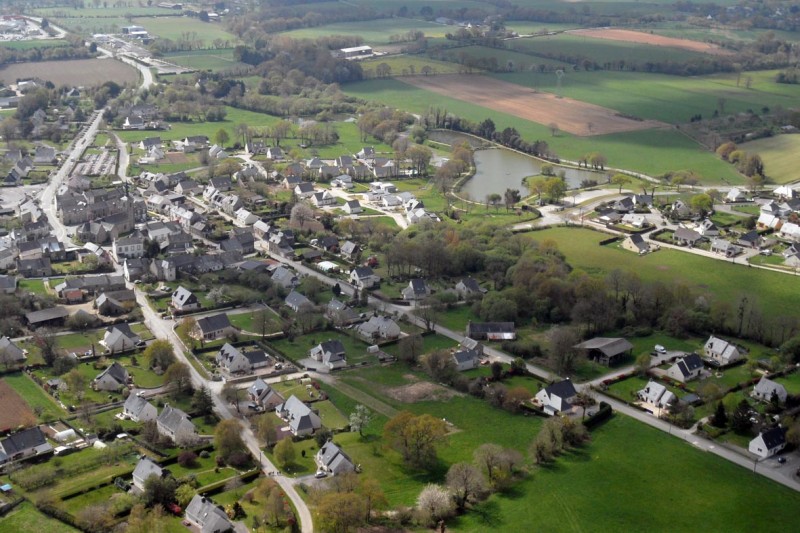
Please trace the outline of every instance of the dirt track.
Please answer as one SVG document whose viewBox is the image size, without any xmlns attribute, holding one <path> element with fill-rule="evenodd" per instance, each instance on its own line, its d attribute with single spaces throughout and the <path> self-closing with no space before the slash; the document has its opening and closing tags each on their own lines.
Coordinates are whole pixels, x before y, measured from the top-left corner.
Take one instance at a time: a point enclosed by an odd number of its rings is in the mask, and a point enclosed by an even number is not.
<svg viewBox="0 0 800 533">
<path fill-rule="evenodd" d="M 566 33 L 601 39 L 636 43 L 675 48 L 714 55 L 730 55 L 734 52 L 730 51 L 713 44 L 685 39 L 674 38 L 642 32 L 619 29 L 600 29 L 591 29 L 571 30 Z"/>
<path fill-rule="evenodd" d="M 519 85 L 477 75 L 467 76 L 457 75 L 405 77 L 402 81 L 420 88 L 545 125 L 556 124 L 560 130 L 579 136 L 599 135 L 664 127 L 668 126 L 661 122 L 650 120 L 635 120 L 620 116 L 612 109 L 568 98 L 560 98 L 550 93 L 541 93 Z"/>
</svg>

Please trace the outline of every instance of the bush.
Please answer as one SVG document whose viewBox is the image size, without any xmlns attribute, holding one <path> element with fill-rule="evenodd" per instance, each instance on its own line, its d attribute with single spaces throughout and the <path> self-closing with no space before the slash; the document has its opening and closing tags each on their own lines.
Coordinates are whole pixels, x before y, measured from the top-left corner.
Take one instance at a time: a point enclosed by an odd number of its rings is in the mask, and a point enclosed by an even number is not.
<svg viewBox="0 0 800 533">
<path fill-rule="evenodd" d="M 592 429 L 611 417 L 613 413 L 613 411 L 611 407 L 608 403 L 601 401 L 599 405 L 599 410 L 593 415 L 583 421 L 583 425 L 588 429 Z"/>
<path fill-rule="evenodd" d="M 197 456 L 194 452 L 186 450 L 180 453 L 177 460 L 178 464 L 184 467 L 188 468 L 192 468 L 197 466 Z"/>
<path fill-rule="evenodd" d="M 199 457 L 205 459 L 210 457 L 210 453 L 208 450 L 204 450 L 200 452 Z"/>
<path fill-rule="evenodd" d="M 232 452 L 228 458 L 228 464 L 233 467 L 237 468 L 245 466 L 250 463 L 250 457 L 247 453 L 243 452 Z"/>
</svg>

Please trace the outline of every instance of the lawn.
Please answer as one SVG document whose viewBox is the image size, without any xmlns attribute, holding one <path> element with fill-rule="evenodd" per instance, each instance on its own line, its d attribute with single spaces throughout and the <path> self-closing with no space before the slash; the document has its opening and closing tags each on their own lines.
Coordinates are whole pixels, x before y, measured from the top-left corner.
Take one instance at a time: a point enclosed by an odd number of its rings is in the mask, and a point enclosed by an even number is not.
<svg viewBox="0 0 800 533">
<path fill-rule="evenodd" d="M 437 334 L 423 336 L 423 344 L 422 353 L 428 353 L 439 350 L 454 348 L 457 346 L 457 342 L 445 336 Z M 382 350 L 390 355 L 399 356 L 399 342 L 383 346 Z"/>
<path fill-rule="evenodd" d="M 290 359 L 296 362 L 301 359 L 307 358 L 309 350 L 323 341 L 332 340 L 340 340 L 345 348 L 346 357 L 348 364 L 355 364 L 365 361 L 374 361 L 375 357 L 367 353 L 366 350 L 369 345 L 365 342 L 355 337 L 336 331 L 325 331 L 310 334 L 298 337 L 291 341 L 285 338 L 275 341 L 270 341 L 269 344 L 284 354 Z"/>
<path fill-rule="evenodd" d="M 475 45 L 477 46 L 471 46 L 461 47 L 451 50 L 445 50 L 441 52 L 443 58 L 456 63 L 460 63 L 466 59 L 472 58 L 479 59 L 488 59 L 495 58 L 499 67 L 504 67 L 511 63 L 515 69 L 523 71 L 529 71 L 539 65 L 557 66 L 563 68 L 568 64 L 557 60 L 541 57 L 518 52 L 511 49 L 495 48 Z"/>
<path fill-rule="evenodd" d="M 452 62 L 439 61 L 423 57 L 401 55 L 403 56 L 385 57 L 387 58 L 380 57 L 360 62 L 366 77 L 376 77 L 375 71 L 377 66 L 386 63 L 391 69 L 391 75 L 395 76 L 420 74 L 424 66 L 431 67 L 433 74 L 454 74 L 459 72 L 459 65 Z"/>
<path fill-rule="evenodd" d="M 786 389 L 789 394 L 794 395 L 800 394 L 800 372 L 794 372 L 794 373 L 775 379 L 776 382 L 782 384 Z"/>
<path fill-rule="evenodd" d="M 741 295 L 747 295 L 750 303 L 761 307 L 766 318 L 795 313 L 796 304 L 794 296 L 784 289 L 788 279 L 784 274 L 752 269 L 718 260 L 673 250 L 662 250 L 639 258 L 632 263 L 629 255 L 619 248 L 597 245 L 600 241 L 606 238 L 605 234 L 582 228 L 553 228 L 531 234 L 538 241 L 549 239 L 556 241 L 560 250 L 572 266 L 584 270 L 590 274 L 603 276 L 612 270 L 635 271 L 643 281 L 663 281 L 668 279 L 671 284 L 683 283 L 696 292 L 705 296 L 711 301 L 715 300 L 733 302 Z"/>
<path fill-rule="evenodd" d="M 766 173 L 772 182 L 780 184 L 798 181 L 797 169 L 800 165 L 800 135 L 779 135 L 745 143 L 738 147 L 750 153 L 756 153 L 760 155 L 764 163 Z"/>
<path fill-rule="evenodd" d="M 38 418 L 43 421 L 50 421 L 62 417 L 65 413 L 51 396 L 44 392 L 27 374 L 19 373 L 6 374 L 2 379 L 12 387 L 28 404 L 34 411 L 41 408 L 41 414 Z"/>
<path fill-rule="evenodd" d="M 280 33 L 284 35 L 299 39 L 315 39 L 321 37 L 335 35 L 357 35 L 362 37 L 366 45 L 379 45 L 392 43 L 392 36 L 405 34 L 411 31 L 421 31 L 428 37 L 444 37 L 447 32 L 453 31 L 451 27 L 421 20 L 406 18 L 389 18 L 374 20 L 337 23 L 308 28 L 304 28 Z"/>
<path fill-rule="evenodd" d="M 447 328 L 457 332 L 466 331 L 467 324 L 471 321 L 480 321 L 478 316 L 472 312 L 472 306 L 469 304 L 460 304 L 442 313 L 437 319 L 437 323 Z"/>
<path fill-rule="evenodd" d="M 76 533 L 80 531 L 58 520 L 49 517 L 38 511 L 32 503 L 26 501 L 17 507 L 9 514 L 0 519 L 0 529 L 9 533 L 31 531 L 53 533 Z"/>
<path fill-rule="evenodd" d="M 415 113 L 425 113 L 433 106 L 442 108 L 461 117 L 478 122 L 491 117 L 499 130 L 514 126 L 526 141 L 543 140 L 562 158 L 576 160 L 588 153 L 598 151 L 606 156 L 611 166 L 639 171 L 656 176 L 671 170 L 693 169 L 710 183 L 728 182 L 733 183 L 742 183 L 743 179 L 735 169 L 676 130 L 660 129 L 586 137 L 576 137 L 562 132 L 554 138 L 545 125 L 521 119 L 512 115 L 493 111 L 477 105 L 440 95 L 414 87 L 396 79 L 383 80 L 371 80 L 344 85 L 343 90 L 348 94 L 371 101 L 376 101 Z M 510 77 L 506 80 L 521 83 L 526 75 L 520 74 L 521 79 Z M 586 90 L 588 95 L 593 90 L 602 91 L 602 86 Z"/>
<path fill-rule="evenodd" d="M 265 334 L 280 332 L 283 326 L 280 317 L 267 309 L 265 314 L 259 311 L 245 313 L 227 314 L 232 325 L 245 331 L 261 334 L 263 328 Z M 266 325 L 264 328 L 263 316 L 267 317 Z"/>
<path fill-rule="evenodd" d="M 311 405 L 313 409 L 319 410 L 319 415 L 323 425 L 332 430 L 339 430 L 343 429 L 349 425 L 349 421 L 347 417 L 345 417 L 329 399 L 324 401 L 316 402 Z"/>
<path fill-rule="evenodd" d="M 217 71 L 246 66 L 246 65 L 235 60 L 233 54 L 233 49 L 216 49 L 185 51 L 170 53 L 164 56 L 164 60 L 189 68 L 200 70 L 204 70 Z"/>
<path fill-rule="evenodd" d="M 448 527 L 460 531 L 525 531 L 533 522 L 540 531 L 694 531 L 699 527 L 705 531 L 785 531 L 785 524 L 795 520 L 800 494 L 750 472 L 714 455 L 701 451 L 662 432 L 623 416 L 618 415 L 592 433 L 592 442 L 584 448 L 568 454 L 551 466 L 540 468 L 516 488 L 511 497 L 495 496 Z M 673 488 L 653 492 L 654 479 L 660 486 Z"/>
</svg>

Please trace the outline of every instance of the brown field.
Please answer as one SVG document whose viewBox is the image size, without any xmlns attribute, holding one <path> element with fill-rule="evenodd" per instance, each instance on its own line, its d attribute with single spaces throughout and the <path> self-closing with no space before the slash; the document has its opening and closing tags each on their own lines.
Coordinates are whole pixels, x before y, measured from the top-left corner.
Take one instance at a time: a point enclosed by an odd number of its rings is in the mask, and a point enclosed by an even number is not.
<svg viewBox="0 0 800 533">
<path fill-rule="evenodd" d="M 0 378 L 0 404 L 3 408 L 0 412 L 0 429 L 13 428 L 35 421 L 36 417 L 23 398 L 12 388 L 4 381 Z"/>
<path fill-rule="evenodd" d="M 0 69 L 0 81 L 7 84 L 15 83 L 17 79 L 36 77 L 51 82 L 56 85 L 81 86 L 99 85 L 107 81 L 113 81 L 120 84 L 137 82 L 139 78 L 139 72 L 132 67 L 112 59 L 82 59 L 76 60 L 33 62 L 21 63 L 8 65 Z"/>
<path fill-rule="evenodd" d="M 571 30 L 566 33 L 579 34 L 583 36 L 601 39 L 611 40 L 675 48 L 696 52 L 705 53 L 715 55 L 731 55 L 733 52 L 720 47 L 714 44 L 706 43 L 685 39 L 672 38 L 664 36 L 629 30 L 615 29 L 589 29 Z"/>
<path fill-rule="evenodd" d="M 635 120 L 621 116 L 612 109 L 568 98 L 560 98 L 550 93 L 541 93 L 522 86 L 478 75 L 467 76 L 459 75 L 405 77 L 401 81 L 420 88 L 545 125 L 556 124 L 560 130 L 579 136 L 598 135 L 665 127 L 664 123 L 652 120 Z"/>
<path fill-rule="evenodd" d="M 414 403 L 424 401 L 445 401 L 458 394 L 451 390 L 436 384 L 424 381 L 401 386 L 389 388 L 384 391 L 390 397 L 398 401 L 405 403 Z"/>
</svg>

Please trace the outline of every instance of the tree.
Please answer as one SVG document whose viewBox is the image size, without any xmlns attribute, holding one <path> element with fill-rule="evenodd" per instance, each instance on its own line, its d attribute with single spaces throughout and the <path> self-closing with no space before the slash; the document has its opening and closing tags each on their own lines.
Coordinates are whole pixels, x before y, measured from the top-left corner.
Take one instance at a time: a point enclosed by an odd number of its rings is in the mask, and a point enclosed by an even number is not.
<svg viewBox="0 0 800 533">
<path fill-rule="evenodd" d="M 496 193 L 491 193 L 486 196 L 486 204 L 487 210 L 490 205 L 495 207 L 496 210 L 502 198 L 500 194 Z"/>
<path fill-rule="evenodd" d="M 428 484 L 421 492 L 417 499 L 417 507 L 426 523 L 431 524 L 435 524 L 441 520 L 452 515 L 454 508 L 454 503 L 449 491 L 440 485 L 432 484 Z"/>
<path fill-rule="evenodd" d="M 185 508 L 197 493 L 197 492 L 191 484 L 186 483 L 179 486 L 176 491 L 175 496 L 176 501 L 181 508 Z"/>
<path fill-rule="evenodd" d="M 277 430 L 274 416 L 270 413 L 262 413 L 256 420 L 256 436 L 263 442 L 265 447 L 272 447 L 275 443 L 277 439 Z"/>
<path fill-rule="evenodd" d="M 191 468 L 197 466 L 197 454 L 190 450 L 187 450 L 180 453 L 177 460 L 178 464 L 184 467 Z"/>
<path fill-rule="evenodd" d="M 553 177 L 545 180 L 545 191 L 551 202 L 558 203 L 564 196 L 566 192 L 566 184 L 564 180 L 559 177 Z"/>
<path fill-rule="evenodd" d="M 222 389 L 220 394 L 224 401 L 234 404 L 238 413 L 240 413 L 240 404 L 242 392 L 234 383 L 230 382 L 226 382 Z"/>
<path fill-rule="evenodd" d="M 285 469 L 294 462 L 296 455 L 295 449 L 291 439 L 289 438 L 284 438 L 277 443 L 274 448 L 273 454 L 277 463 L 281 468 Z"/>
<path fill-rule="evenodd" d="M 398 344 L 398 357 L 402 360 L 411 364 L 415 364 L 422 351 L 423 345 L 423 340 L 421 336 L 417 334 L 418 335 L 409 335 L 401 338 Z M 800 346 L 800 338 L 798 344 Z"/>
<path fill-rule="evenodd" d="M 182 362 L 175 362 L 170 365 L 164 374 L 164 380 L 165 384 L 171 385 L 176 394 L 182 394 L 190 392 L 192 388 L 191 372 L 189 366 Z"/>
<path fill-rule="evenodd" d="M 207 387 L 204 385 L 196 390 L 192 398 L 192 402 L 191 404 L 194 411 L 201 415 L 207 415 L 211 413 L 213 408 L 213 401 L 211 393 Z"/>
<path fill-rule="evenodd" d="M 53 331 L 48 328 L 37 329 L 33 336 L 33 342 L 40 350 L 43 360 L 48 366 L 52 366 L 58 355 L 57 345 L 58 337 L 55 336 Z"/>
<path fill-rule="evenodd" d="M 422 366 L 427 373 L 432 376 L 435 380 L 448 383 L 452 381 L 457 372 L 456 366 L 451 353 L 447 350 L 437 350 L 422 356 L 420 361 Z"/>
<path fill-rule="evenodd" d="M 197 329 L 197 324 L 196 320 L 192 317 L 183 318 L 175 329 L 176 332 L 183 341 L 188 342 L 193 340 L 192 335 Z"/>
<path fill-rule="evenodd" d="M 554 137 L 558 135 L 559 131 L 559 127 L 557 123 L 553 122 L 552 122 L 548 124 L 548 128 L 550 129 L 551 135 L 552 136 Z"/>
<path fill-rule="evenodd" d="M 416 416 L 407 411 L 403 411 L 388 421 L 384 427 L 384 438 L 390 446 L 401 454 L 406 462 L 417 467 L 424 467 L 432 464 L 436 457 L 436 445 L 444 440 L 446 433 L 446 426 L 443 420 L 427 414 Z"/>
<path fill-rule="evenodd" d="M 411 162 L 417 175 L 422 176 L 427 175 L 427 169 L 432 157 L 432 153 L 430 149 L 421 145 L 416 144 L 409 147 L 406 151 L 405 155 Z"/>
<path fill-rule="evenodd" d="M 291 211 L 290 220 L 293 226 L 297 226 L 302 232 L 305 222 L 313 219 L 314 213 L 310 207 L 304 203 L 296 203 Z"/>
<path fill-rule="evenodd" d="M 481 471 L 476 467 L 468 463 L 455 463 L 449 469 L 446 476 L 446 485 L 451 491 L 457 507 L 459 511 L 463 511 L 468 503 L 479 499 L 486 491 L 486 481 Z"/>
<path fill-rule="evenodd" d="M 519 190 L 515 189 L 507 188 L 504 194 L 504 200 L 506 207 L 507 211 L 517 203 L 521 201 L 521 195 Z"/>
<path fill-rule="evenodd" d="M 85 388 L 87 384 L 87 378 L 77 369 L 73 369 L 65 375 L 64 380 L 68 388 L 80 401 L 85 393 Z"/>
<path fill-rule="evenodd" d="M 366 522 L 369 523 L 372 510 L 384 508 L 388 503 L 385 495 L 378 481 L 370 477 L 360 477 L 359 484 L 357 491 L 364 499 L 365 515 Z"/>
<path fill-rule="evenodd" d="M 216 133 L 214 138 L 216 142 L 220 147 L 224 147 L 225 144 L 230 140 L 230 136 L 226 129 L 220 128 Z"/>
<path fill-rule="evenodd" d="M 155 340 L 149 344 L 143 353 L 144 358 L 149 362 L 150 368 L 159 368 L 165 371 L 176 360 L 171 342 L 164 340 Z"/>
<path fill-rule="evenodd" d="M 107 505 L 100 504 L 84 507 L 78 511 L 76 518 L 76 523 L 83 531 L 87 531 L 91 533 L 104 533 L 112 530 L 114 523 L 114 519 Z"/>
<path fill-rule="evenodd" d="M 145 480 L 143 498 L 146 506 L 151 507 L 156 504 L 166 505 L 175 501 L 175 495 L 177 487 L 177 483 L 175 479 L 170 476 L 163 477 L 155 475 L 151 475 Z"/>
<path fill-rule="evenodd" d="M 647 352 L 641 354 L 636 358 L 635 363 L 635 367 L 636 371 L 640 376 L 644 376 L 650 368 L 651 364 L 652 356 Z"/>
<path fill-rule="evenodd" d="M 610 182 L 615 185 L 619 186 L 618 193 L 622 194 L 621 193 L 622 187 L 630 183 L 631 183 L 631 178 L 626 175 L 621 173 L 617 173 L 611 178 Z"/>
<path fill-rule="evenodd" d="M 372 412 L 365 406 L 361 404 L 357 404 L 354 411 L 350 414 L 349 419 L 350 427 L 351 431 L 357 431 L 362 438 L 363 436 L 363 431 L 372 419 Z"/>
<path fill-rule="evenodd" d="M 574 369 L 578 355 L 574 345 L 577 344 L 579 338 L 576 331 L 573 328 L 562 326 L 552 328 L 547 335 L 549 343 L 548 357 L 557 373 L 563 375 L 571 373 Z"/>
<path fill-rule="evenodd" d="M 241 435 L 241 427 L 239 423 L 236 419 L 226 419 L 218 423 L 215 430 L 214 437 L 215 447 L 219 456 L 227 463 L 232 455 L 239 453 L 247 453 L 247 449 Z"/>
<path fill-rule="evenodd" d="M 335 533 L 346 533 L 360 526 L 364 523 L 366 505 L 362 495 L 351 492 L 329 492 L 323 495 L 317 507 L 317 515 L 320 526 L 320 530 Z"/>
<path fill-rule="evenodd" d="M 751 429 L 752 425 L 750 413 L 751 408 L 746 399 L 742 399 L 737 406 L 733 414 L 732 421 L 732 427 L 734 431 L 740 434 L 746 434 Z"/>
<path fill-rule="evenodd" d="M 710 195 L 704 193 L 693 196 L 690 200 L 690 205 L 693 210 L 703 215 L 709 213 L 713 208 L 713 200 Z"/>
<path fill-rule="evenodd" d="M 572 403 L 574 405 L 582 408 L 582 420 L 585 419 L 586 408 L 591 406 L 595 404 L 595 400 L 589 392 L 585 389 L 577 393 L 575 399 Z"/>
<path fill-rule="evenodd" d="M 726 410 L 722 402 L 718 402 L 714 415 L 711 418 L 711 424 L 716 427 L 721 428 L 725 428 L 728 423 L 728 418 Z"/>
</svg>

